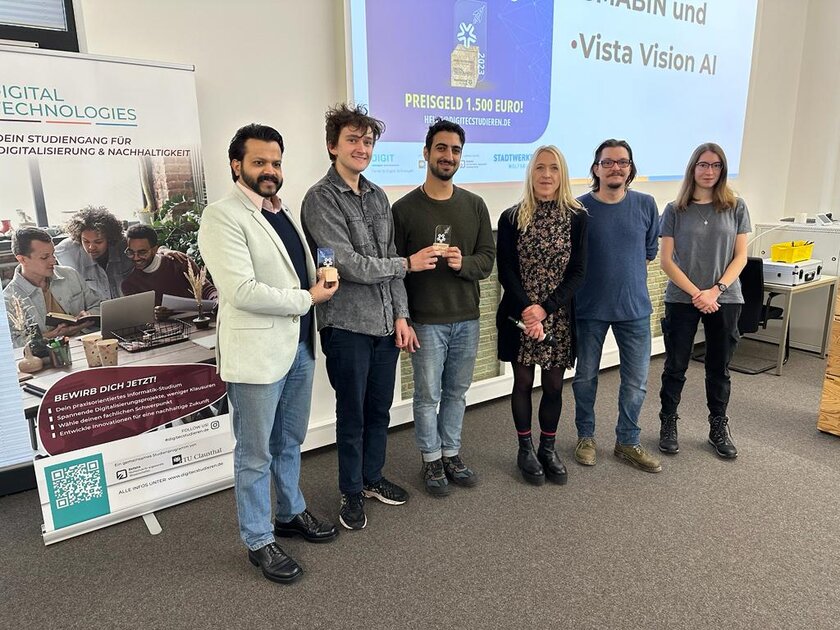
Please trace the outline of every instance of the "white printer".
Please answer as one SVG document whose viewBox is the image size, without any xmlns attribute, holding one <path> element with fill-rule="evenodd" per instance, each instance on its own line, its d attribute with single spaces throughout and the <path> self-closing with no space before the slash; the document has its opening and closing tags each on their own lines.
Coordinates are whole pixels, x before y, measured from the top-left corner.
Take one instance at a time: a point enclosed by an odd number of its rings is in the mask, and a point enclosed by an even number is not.
<svg viewBox="0 0 840 630">
<path fill-rule="evenodd" d="M 768 258 L 763 261 L 763 278 L 765 283 L 777 284 L 789 286 L 796 286 L 819 279 L 821 276 L 823 263 L 822 260 L 814 259 L 794 263 L 774 262 Z"/>
</svg>

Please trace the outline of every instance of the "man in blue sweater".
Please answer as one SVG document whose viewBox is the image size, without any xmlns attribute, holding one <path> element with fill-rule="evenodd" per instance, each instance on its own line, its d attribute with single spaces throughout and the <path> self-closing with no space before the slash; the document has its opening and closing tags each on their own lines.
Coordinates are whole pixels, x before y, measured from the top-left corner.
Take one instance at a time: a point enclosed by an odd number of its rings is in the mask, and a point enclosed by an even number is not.
<svg viewBox="0 0 840 630">
<path fill-rule="evenodd" d="M 578 435 L 575 458 L 582 465 L 595 466 L 596 459 L 594 407 L 603 345 L 607 331 L 611 326 L 619 349 L 620 365 L 620 385 L 614 454 L 646 472 L 661 472 L 660 461 L 641 447 L 638 417 L 645 397 L 651 348 L 650 318 L 652 307 L 647 288 L 647 264 L 655 258 L 658 250 L 659 222 L 657 206 L 652 196 L 628 189 L 637 172 L 630 145 L 624 140 L 608 139 L 597 148 L 591 168 L 592 191 L 578 198 L 588 211 L 588 261 L 585 280 L 575 299 L 577 343 L 577 361 L 573 387 L 576 405 L 575 419 Z"/>
</svg>

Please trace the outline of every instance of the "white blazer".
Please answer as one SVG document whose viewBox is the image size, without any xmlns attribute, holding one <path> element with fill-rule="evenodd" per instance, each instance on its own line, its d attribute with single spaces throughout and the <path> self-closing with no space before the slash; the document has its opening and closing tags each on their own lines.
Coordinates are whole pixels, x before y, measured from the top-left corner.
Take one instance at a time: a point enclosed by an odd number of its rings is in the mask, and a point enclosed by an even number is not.
<svg viewBox="0 0 840 630">
<path fill-rule="evenodd" d="M 311 294 L 300 286 L 300 281 L 283 243 L 272 226 L 248 197 L 235 185 L 230 195 L 206 207 L 202 215 L 198 236 L 199 248 L 219 294 L 216 352 L 217 370 L 225 382 L 267 384 L 276 382 L 287 374 L 295 358 L 300 330 L 300 317 L 311 309 Z M 285 206 L 283 210 L 292 222 L 303 245 L 310 286 L 315 284 L 315 266 L 301 230 Z M 314 317 L 311 338 L 314 346 L 315 330 Z"/>
</svg>

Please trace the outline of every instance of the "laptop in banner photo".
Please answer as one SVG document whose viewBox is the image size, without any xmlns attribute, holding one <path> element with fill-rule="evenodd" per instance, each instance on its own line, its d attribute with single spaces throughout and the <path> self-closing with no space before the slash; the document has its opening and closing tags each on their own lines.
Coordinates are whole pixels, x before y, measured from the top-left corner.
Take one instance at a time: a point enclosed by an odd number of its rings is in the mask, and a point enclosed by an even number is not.
<svg viewBox="0 0 840 630">
<path fill-rule="evenodd" d="M 154 290 L 104 301 L 101 304 L 101 330 L 103 339 L 111 339 L 115 337 L 112 331 L 154 323 L 155 295 Z"/>
</svg>

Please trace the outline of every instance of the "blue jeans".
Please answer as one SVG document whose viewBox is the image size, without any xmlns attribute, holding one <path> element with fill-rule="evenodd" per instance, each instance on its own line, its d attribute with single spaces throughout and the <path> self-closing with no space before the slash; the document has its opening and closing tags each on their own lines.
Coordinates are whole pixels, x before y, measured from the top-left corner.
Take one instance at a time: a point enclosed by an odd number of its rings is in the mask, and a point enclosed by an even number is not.
<svg viewBox="0 0 840 630">
<path fill-rule="evenodd" d="M 426 324 L 412 323 L 421 347 L 412 355 L 414 378 L 413 410 L 416 442 L 424 461 L 435 461 L 443 456 L 450 457 L 459 453 L 463 420 L 466 403 L 466 393 L 472 381 L 479 340 L 479 319 L 445 324 Z"/>
<path fill-rule="evenodd" d="M 336 395 L 336 443 L 338 456 L 339 486 L 341 494 L 355 494 L 361 492 L 364 486 L 378 483 L 381 479 L 386 456 L 387 436 L 395 384 L 396 367 L 399 351 L 395 344 L 394 336 L 373 336 L 325 326 L 321 331 L 321 344 L 326 357 L 327 374 Z"/>
<path fill-rule="evenodd" d="M 634 320 L 613 322 L 587 319 L 576 319 L 577 363 L 573 386 L 576 406 L 575 421 L 579 438 L 595 436 L 595 416 L 594 409 L 602 350 L 607 330 L 611 327 L 618 346 L 620 364 L 619 369 L 620 381 L 618 405 L 618 419 L 615 431 L 618 444 L 635 445 L 640 443 L 639 415 L 645 398 L 651 349 L 650 317 L 644 317 Z"/>
<path fill-rule="evenodd" d="M 281 522 L 287 522 L 306 508 L 305 500 L 299 487 L 300 461 L 300 448 L 306 436 L 310 407 L 314 368 L 314 358 L 309 344 L 301 343 L 289 372 L 279 381 L 269 384 L 227 383 L 227 389 L 236 444 L 234 452 L 235 492 L 241 538 L 249 549 L 256 550 L 274 541 L 269 478 L 273 478 L 277 503 L 274 517 Z"/>
</svg>

